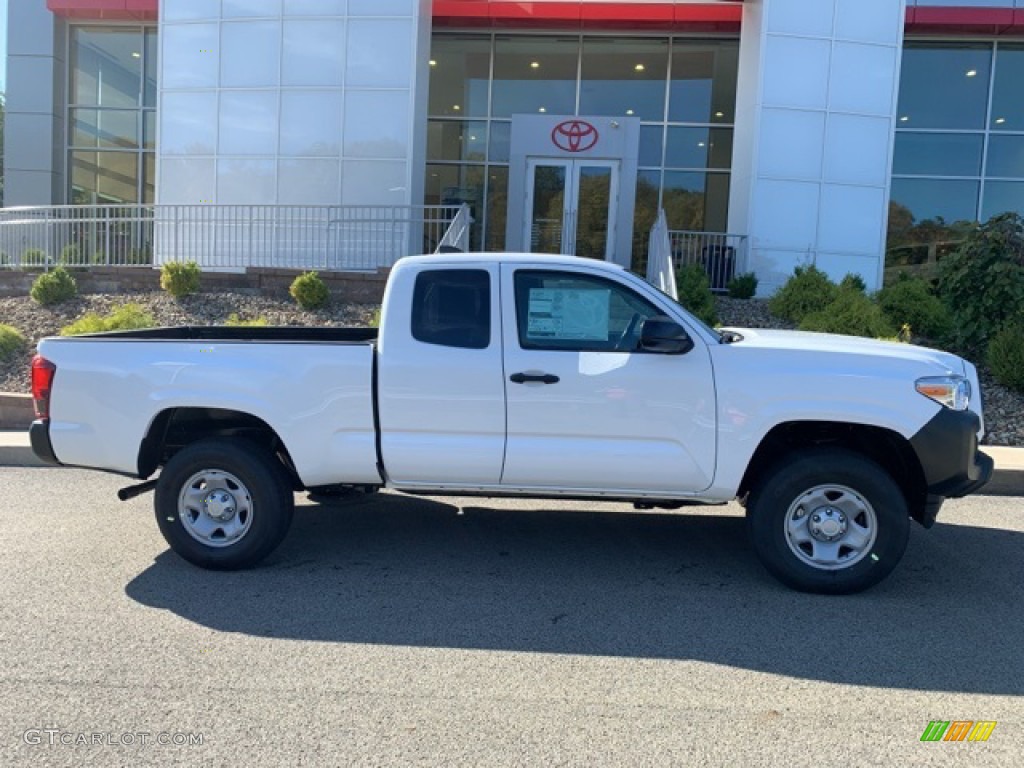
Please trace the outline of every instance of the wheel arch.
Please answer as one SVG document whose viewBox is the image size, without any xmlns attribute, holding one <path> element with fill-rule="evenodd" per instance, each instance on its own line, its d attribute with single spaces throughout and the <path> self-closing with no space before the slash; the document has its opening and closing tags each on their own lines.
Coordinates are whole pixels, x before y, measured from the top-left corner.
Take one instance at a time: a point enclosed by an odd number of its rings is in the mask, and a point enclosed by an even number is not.
<svg viewBox="0 0 1024 768">
<path fill-rule="evenodd" d="M 140 445 L 137 463 L 139 478 L 147 478 L 181 449 L 200 440 L 217 437 L 239 438 L 263 447 L 279 460 L 296 488 L 301 489 L 302 485 L 285 443 L 269 424 L 255 415 L 242 411 L 218 408 L 192 407 L 171 407 L 159 412 L 153 419 Z"/>
<path fill-rule="evenodd" d="M 908 439 L 896 432 L 887 428 L 864 424 L 826 421 L 795 421 L 777 424 L 763 438 L 754 453 L 741 481 L 737 495 L 742 499 L 748 494 L 754 483 L 787 455 L 796 450 L 820 446 L 839 447 L 854 451 L 874 461 L 886 470 L 902 491 L 912 518 L 921 524 L 925 521 L 927 501 L 927 484 L 922 466 Z"/>
</svg>

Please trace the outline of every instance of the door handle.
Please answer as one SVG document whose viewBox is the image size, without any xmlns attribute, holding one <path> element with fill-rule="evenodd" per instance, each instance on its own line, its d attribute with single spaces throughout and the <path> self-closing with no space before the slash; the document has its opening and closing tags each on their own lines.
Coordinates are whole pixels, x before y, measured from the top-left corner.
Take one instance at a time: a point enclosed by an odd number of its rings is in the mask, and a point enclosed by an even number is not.
<svg viewBox="0 0 1024 768">
<path fill-rule="evenodd" d="M 530 383 L 554 384 L 560 381 L 559 377 L 551 374 L 538 374 L 514 373 L 509 377 L 511 382 L 519 384 Z"/>
</svg>

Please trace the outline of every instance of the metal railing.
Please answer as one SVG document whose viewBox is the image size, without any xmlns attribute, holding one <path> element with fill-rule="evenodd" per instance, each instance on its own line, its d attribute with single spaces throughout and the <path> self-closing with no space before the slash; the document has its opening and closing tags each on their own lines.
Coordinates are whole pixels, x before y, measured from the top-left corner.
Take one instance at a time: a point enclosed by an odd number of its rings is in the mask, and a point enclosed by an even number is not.
<svg viewBox="0 0 1024 768">
<path fill-rule="evenodd" d="M 734 234 L 669 230 L 671 257 L 677 267 L 697 265 L 703 268 L 708 275 L 712 290 L 716 292 L 726 292 L 729 281 L 736 275 L 747 271 L 747 236 Z"/>
<path fill-rule="evenodd" d="M 678 300 L 678 293 L 671 247 L 671 240 L 664 210 L 660 210 L 649 238 L 648 256 L 646 277 L 647 281 L 674 299 Z"/>
<path fill-rule="evenodd" d="M 0 267 L 103 266 L 145 266 L 173 261 L 195 261 L 205 268 L 239 270 L 249 267 L 265 267 L 343 271 L 367 271 L 389 266 L 405 255 L 436 252 L 444 243 L 465 251 L 472 222 L 467 206 L 278 206 L 237 205 L 113 205 L 109 206 L 55 206 L 0 209 Z"/>
</svg>

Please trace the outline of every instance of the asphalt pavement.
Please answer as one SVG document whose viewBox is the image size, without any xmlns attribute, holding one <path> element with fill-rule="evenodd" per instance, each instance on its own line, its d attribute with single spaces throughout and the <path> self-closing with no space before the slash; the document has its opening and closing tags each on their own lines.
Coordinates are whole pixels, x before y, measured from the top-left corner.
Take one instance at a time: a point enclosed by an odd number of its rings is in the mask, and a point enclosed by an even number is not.
<svg viewBox="0 0 1024 768">
<path fill-rule="evenodd" d="M 123 479 L 71 469 L 0 468 L 0 584 L 0 765 L 720 765 L 724 766 L 979 765 L 1019 766 L 1024 743 L 1024 618 L 1020 609 L 1024 579 L 1024 500 L 983 495 L 949 503 L 930 532 L 914 526 L 907 555 L 891 577 L 868 593 L 840 599 L 794 593 L 775 583 L 753 559 L 739 507 L 681 514 L 639 513 L 617 504 L 412 498 L 386 493 L 319 507 L 301 497 L 291 535 L 260 569 L 238 573 L 208 573 L 170 554 L 156 529 L 149 495 L 121 504 L 113 496 Z M 919 738 L 931 720 L 989 720 L 998 723 L 985 743 L 922 743 Z"/>
</svg>

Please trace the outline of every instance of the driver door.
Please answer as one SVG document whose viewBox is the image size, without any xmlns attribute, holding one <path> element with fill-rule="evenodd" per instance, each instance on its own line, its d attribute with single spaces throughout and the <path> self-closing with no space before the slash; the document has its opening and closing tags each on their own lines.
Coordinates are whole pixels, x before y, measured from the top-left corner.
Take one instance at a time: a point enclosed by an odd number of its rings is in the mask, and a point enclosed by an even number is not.
<svg viewBox="0 0 1024 768">
<path fill-rule="evenodd" d="M 709 352 L 701 340 L 687 355 L 654 354 L 637 350 L 644 320 L 664 312 L 632 289 L 598 274 L 505 263 L 501 278 L 502 306 L 514 308 L 515 320 L 504 324 L 504 362 L 507 421 L 506 453 L 501 483 L 509 488 L 676 494 L 701 491 L 711 485 L 715 460 L 715 397 Z"/>
</svg>

